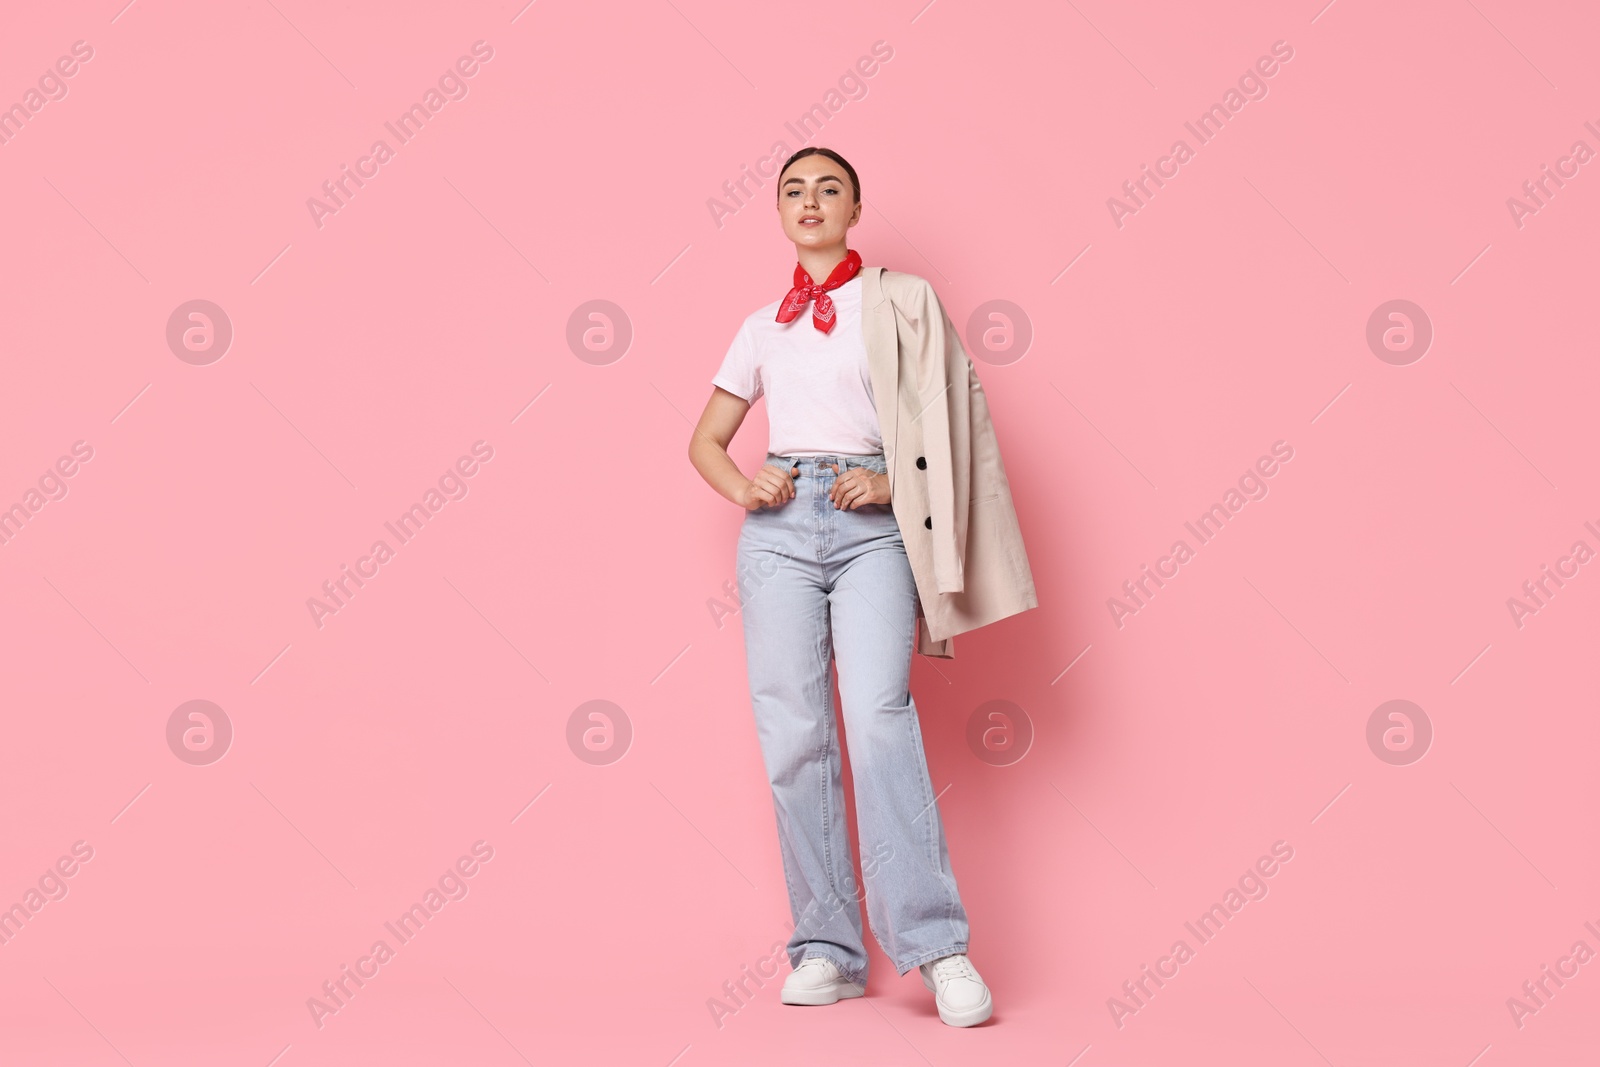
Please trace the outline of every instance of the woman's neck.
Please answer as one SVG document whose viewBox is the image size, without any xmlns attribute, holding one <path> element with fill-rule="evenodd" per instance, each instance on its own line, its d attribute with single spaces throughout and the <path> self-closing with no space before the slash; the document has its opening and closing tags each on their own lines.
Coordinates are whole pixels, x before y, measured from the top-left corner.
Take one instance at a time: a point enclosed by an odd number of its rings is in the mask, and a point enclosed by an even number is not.
<svg viewBox="0 0 1600 1067">
<path fill-rule="evenodd" d="M 831 274 L 834 268 L 847 257 L 849 249 L 843 244 L 828 248 L 797 248 L 799 265 L 812 277 L 815 284 L 823 284 Z"/>
</svg>

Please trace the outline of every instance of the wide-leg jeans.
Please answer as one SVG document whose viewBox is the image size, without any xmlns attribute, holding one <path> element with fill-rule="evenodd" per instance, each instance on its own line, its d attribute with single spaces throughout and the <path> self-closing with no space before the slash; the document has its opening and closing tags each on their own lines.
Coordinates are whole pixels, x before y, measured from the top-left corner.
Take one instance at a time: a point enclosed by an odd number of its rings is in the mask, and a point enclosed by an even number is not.
<svg viewBox="0 0 1600 1067">
<path fill-rule="evenodd" d="M 968 950 L 968 923 L 954 877 L 925 757 L 916 705 L 908 689 L 919 601 L 901 534 L 890 503 L 836 509 L 829 494 L 837 478 L 856 465 L 883 474 L 886 457 L 878 455 L 767 456 L 765 461 L 796 474 L 793 499 L 746 512 L 738 539 L 737 577 L 753 711 L 772 794 L 794 928 L 786 949 L 792 966 L 818 954 L 832 959 L 850 980 L 865 983 L 868 965 L 846 822 L 830 666 L 835 663 L 852 768 L 868 922 L 876 939 L 901 976 L 925 961 Z"/>
</svg>

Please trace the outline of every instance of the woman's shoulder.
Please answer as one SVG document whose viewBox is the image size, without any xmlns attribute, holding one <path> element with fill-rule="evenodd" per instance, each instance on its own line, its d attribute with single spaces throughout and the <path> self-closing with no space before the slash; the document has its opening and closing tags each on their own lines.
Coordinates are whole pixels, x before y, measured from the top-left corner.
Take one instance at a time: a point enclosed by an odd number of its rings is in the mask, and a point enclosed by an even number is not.
<svg viewBox="0 0 1600 1067">
<path fill-rule="evenodd" d="M 937 301 L 937 296 L 930 282 L 924 277 L 911 273 L 883 268 L 881 274 L 881 285 L 885 293 L 891 298 L 904 305 L 932 300 Z"/>
<path fill-rule="evenodd" d="M 881 276 L 882 284 L 886 286 L 893 286 L 905 288 L 923 287 L 931 285 L 924 277 L 912 273 L 885 268 L 881 268 Z"/>
<path fill-rule="evenodd" d="M 749 313 L 741 322 L 741 328 L 746 330 L 764 327 L 770 325 L 775 325 L 777 312 L 784 299 L 780 297 Z"/>
</svg>

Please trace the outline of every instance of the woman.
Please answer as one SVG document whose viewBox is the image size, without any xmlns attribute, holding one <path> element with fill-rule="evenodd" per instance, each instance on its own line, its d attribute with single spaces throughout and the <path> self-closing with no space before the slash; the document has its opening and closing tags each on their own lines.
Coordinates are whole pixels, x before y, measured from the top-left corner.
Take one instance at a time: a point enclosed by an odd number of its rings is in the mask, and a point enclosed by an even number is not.
<svg viewBox="0 0 1600 1067">
<path fill-rule="evenodd" d="M 908 682 L 920 612 L 918 592 L 895 513 L 862 331 L 861 257 L 845 241 L 861 214 L 859 179 L 850 164 L 830 149 L 809 147 L 792 155 L 778 175 L 777 210 L 799 259 L 787 295 L 747 316 L 729 348 L 689 448 L 690 461 L 713 488 L 746 511 L 738 543 L 737 578 L 753 709 L 773 797 L 795 931 L 786 947 L 793 969 L 781 991 L 784 1004 L 827 1004 L 864 995 L 867 963 L 845 816 L 830 678 L 830 660 L 837 660 L 843 716 L 849 736 L 870 928 L 901 976 L 917 966 L 946 1024 L 976 1026 L 992 1014 L 991 994 L 967 957 L 968 922 L 953 876 Z M 747 479 L 726 450 L 755 399 L 767 396 L 770 436 L 765 464 Z"/>
</svg>

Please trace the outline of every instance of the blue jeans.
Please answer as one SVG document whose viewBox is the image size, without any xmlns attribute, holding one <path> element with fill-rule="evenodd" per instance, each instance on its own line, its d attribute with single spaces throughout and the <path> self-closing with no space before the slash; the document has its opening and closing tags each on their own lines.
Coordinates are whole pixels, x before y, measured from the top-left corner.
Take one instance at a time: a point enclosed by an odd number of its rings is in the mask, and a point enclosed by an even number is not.
<svg viewBox="0 0 1600 1067">
<path fill-rule="evenodd" d="M 891 504 L 864 504 L 852 509 L 836 509 L 828 495 L 837 478 L 854 466 L 885 472 L 884 455 L 766 456 L 765 462 L 797 473 L 793 499 L 746 512 L 739 536 L 736 567 L 753 711 L 774 802 L 781 852 L 795 930 L 786 947 L 792 966 L 811 956 L 828 956 L 851 981 L 866 982 L 867 962 L 847 828 L 829 662 L 835 662 L 853 773 L 868 919 L 874 936 L 900 975 L 941 956 L 967 952 L 968 924 L 951 866 L 922 745 L 917 709 L 908 688 L 919 598 Z"/>
</svg>

